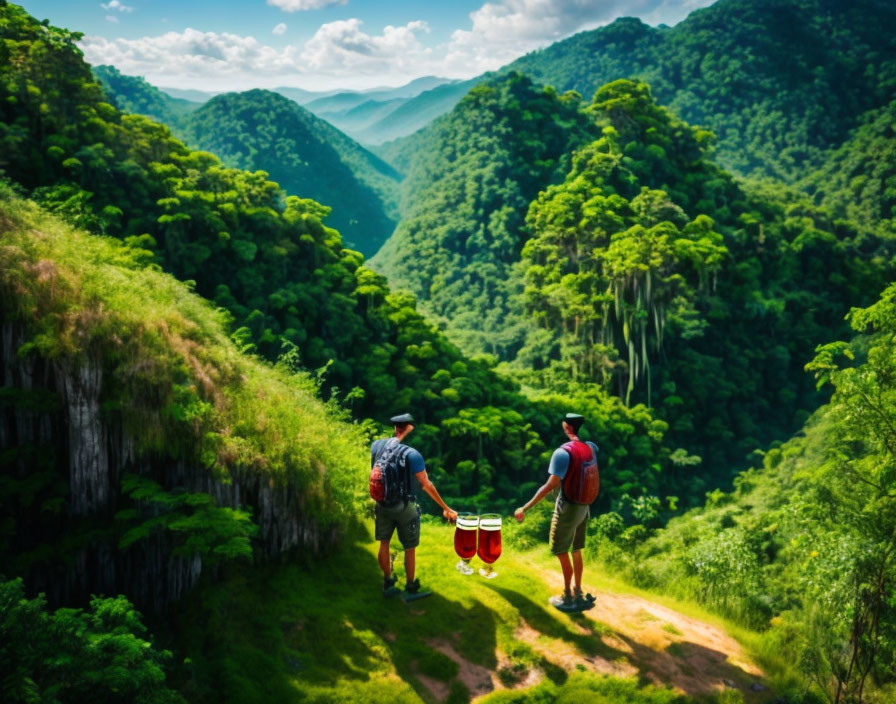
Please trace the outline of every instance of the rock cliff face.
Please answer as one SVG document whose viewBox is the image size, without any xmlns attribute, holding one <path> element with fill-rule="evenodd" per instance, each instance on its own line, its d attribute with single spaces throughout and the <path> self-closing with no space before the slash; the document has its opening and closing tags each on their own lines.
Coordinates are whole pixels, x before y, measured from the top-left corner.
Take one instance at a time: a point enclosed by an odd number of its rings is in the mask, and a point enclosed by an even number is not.
<svg viewBox="0 0 896 704">
<path fill-rule="evenodd" d="M 274 559 L 294 547 L 315 553 L 332 545 L 337 538 L 335 530 L 322 531 L 303 511 L 301 493 L 296 486 L 276 486 L 256 472 L 237 472 L 228 484 L 214 476 L 207 468 L 164 457 L 140 455 L 116 412 L 102 407 L 105 371 L 99 361 L 88 358 L 76 362 L 44 359 L 36 354 L 18 355 L 26 339 L 23 329 L 8 321 L 0 320 L 0 431 L 0 480 L 5 476 L 22 484 L 41 471 L 68 484 L 63 506 L 58 506 L 51 520 L 40 514 L 46 507 L 14 505 L 2 512 L 15 523 L 14 551 L 18 556 L 41 552 L 42 558 L 30 559 L 26 581 L 31 592 L 45 592 L 51 605 L 82 604 L 92 595 L 126 595 L 142 610 L 160 612 L 194 586 L 203 570 L 203 561 L 198 557 L 173 557 L 171 539 L 162 532 L 119 551 L 113 516 L 122 507 L 120 485 L 122 475 L 132 473 L 150 477 L 168 490 L 177 488 L 214 495 L 219 506 L 249 508 L 260 529 L 255 548 L 256 559 Z"/>
</svg>

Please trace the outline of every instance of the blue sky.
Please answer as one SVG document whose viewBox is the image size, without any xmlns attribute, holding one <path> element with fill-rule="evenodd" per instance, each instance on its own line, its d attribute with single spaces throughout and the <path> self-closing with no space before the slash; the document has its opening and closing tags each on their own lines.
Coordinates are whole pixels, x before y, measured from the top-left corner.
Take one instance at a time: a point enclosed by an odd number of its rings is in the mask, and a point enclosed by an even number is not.
<svg viewBox="0 0 896 704">
<path fill-rule="evenodd" d="M 316 90 L 398 85 L 428 74 L 464 79 L 497 68 L 519 56 L 580 31 L 601 26 L 620 16 L 638 16 L 650 24 L 675 24 L 693 10 L 711 4 L 713 0 L 455 0 L 423 2 L 419 0 L 67 0 L 19 0 L 33 16 L 86 34 L 81 46 L 91 64 L 111 63 L 124 73 L 143 76 L 156 85 L 217 91 L 287 85 Z"/>
</svg>

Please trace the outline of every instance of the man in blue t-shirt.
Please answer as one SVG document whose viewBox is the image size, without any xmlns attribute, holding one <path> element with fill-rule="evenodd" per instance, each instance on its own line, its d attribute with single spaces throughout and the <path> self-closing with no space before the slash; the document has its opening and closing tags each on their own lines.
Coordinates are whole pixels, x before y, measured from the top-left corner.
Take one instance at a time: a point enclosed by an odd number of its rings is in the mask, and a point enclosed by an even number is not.
<svg viewBox="0 0 896 704">
<path fill-rule="evenodd" d="M 420 588 L 419 581 L 415 576 L 415 551 L 420 539 L 420 509 L 411 490 L 411 476 L 415 477 L 423 489 L 442 509 L 444 518 L 452 522 L 456 521 L 457 513 L 447 506 L 428 477 L 422 455 L 415 449 L 403 444 L 403 440 L 414 430 L 414 417 L 406 413 L 390 418 L 395 430 L 394 437 L 404 458 L 400 466 L 405 475 L 399 478 L 404 487 L 405 501 L 400 501 L 394 506 L 386 506 L 379 502 L 375 503 L 375 539 L 380 542 L 378 561 L 384 575 L 384 596 L 390 596 L 399 592 L 395 586 L 397 579 L 392 573 L 390 555 L 390 541 L 396 529 L 404 551 L 404 561 L 406 573 L 406 593 L 417 594 Z M 371 446 L 371 468 L 392 439 L 384 438 L 375 441 Z"/>
<path fill-rule="evenodd" d="M 556 555 L 561 565 L 565 586 L 563 595 L 550 599 L 553 605 L 563 611 L 577 611 L 590 608 L 594 598 L 583 594 L 582 587 L 583 562 L 582 553 L 585 543 L 586 526 L 590 516 L 590 505 L 570 502 L 561 489 L 557 497 L 551 524 L 549 544 L 552 554 Z M 514 515 L 519 522 L 523 521 L 525 512 L 537 504 L 552 491 L 561 486 L 569 467 L 571 455 L 564 447 L 559 447 L 552 455 L 548 469 L 549 479 L 524 506 L 517 508 Z M 584 417 L 578 414 L 567 413 L 562 423 L 563 431 L 571 441 L 579 441 L 578 430 L 584 422 Z M 592 459 L 596 462 L 598 451 L 597 445 L 590 441 L 585 443 L 591 449 Z"/>
</svg>

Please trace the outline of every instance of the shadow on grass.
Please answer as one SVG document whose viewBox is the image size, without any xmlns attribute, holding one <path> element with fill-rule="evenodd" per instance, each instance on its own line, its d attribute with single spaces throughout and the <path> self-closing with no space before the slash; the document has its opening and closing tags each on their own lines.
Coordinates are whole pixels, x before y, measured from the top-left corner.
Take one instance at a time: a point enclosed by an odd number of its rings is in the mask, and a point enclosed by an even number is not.
<svg viewBox="0 0 896 704">
<path fill-rule="evenodd" d="M 545 636 L 570 642 L 583 654 L 592 657 L 600 657 L 607 660 L 614 660 L 626 654 L 602 642 L 601 636 L 611 630 L 592 620 L 559 612 L 550 606 L 551 610 L 522 593 L 490 583 L 487 586 L 509 602 L 532 628 Z M 568 625 L 571 618 L 575 620 L 583 632 L 576 632 Z"/>
<path fill-rule="evenodd" d="M 440 594 L 405 604 L 398 596 L 386 600 L 382 595 L 382 576 L 374 555 L 357 543 L 316 562 L 314 566 L 291 564 L 234 569 L 218 584 L 205 584 L 178 606 L 173 637 L 178 651 L 193 660 L 182 690 L 198 702 L 300 701 L 306 688 L 349 693 L 354 685 L 370 686 L 372 680 L 393 670 L 425 701 L 436 701 L 420 675 L 445 683 L 451 694 L 449 701 L 467 701 L 467 691 L 458 679 L 458 663 L 429 645 L 433 638 L 440 638 L 465 659 L 492 671 L 496 668 L 497 614 L 475 599 L 469 606 Z"/>
</svg>

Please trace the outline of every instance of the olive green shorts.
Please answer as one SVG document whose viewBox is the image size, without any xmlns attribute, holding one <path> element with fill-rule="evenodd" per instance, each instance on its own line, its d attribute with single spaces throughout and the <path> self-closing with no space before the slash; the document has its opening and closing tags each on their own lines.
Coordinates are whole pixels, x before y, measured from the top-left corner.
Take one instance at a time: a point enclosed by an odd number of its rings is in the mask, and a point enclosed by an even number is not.
<svg viewBox="0 0 896 704">
<path fill-rule="evenodd" d="M 585 545 L 586 526 L 590 516 L 590 506 L 573 503 L 565 499 L 561 492 L 557 499 L 551 523 L 549 544 L 551 552 L 555 555 L 582 550 Z"/>
<path fill-rule="evenodd" d="M 397 527 L 398 538 L 405 550 L 416 548 L 419 544 L 420 536 L 420 509 L 416 501 L 410 501 L 406 504 L 399 504 L 395 507 L 389 508 L 382 506 L 378 502 L 375 506 L 375 540 L 380 541 L 389 541 Z"/>
</svg>

